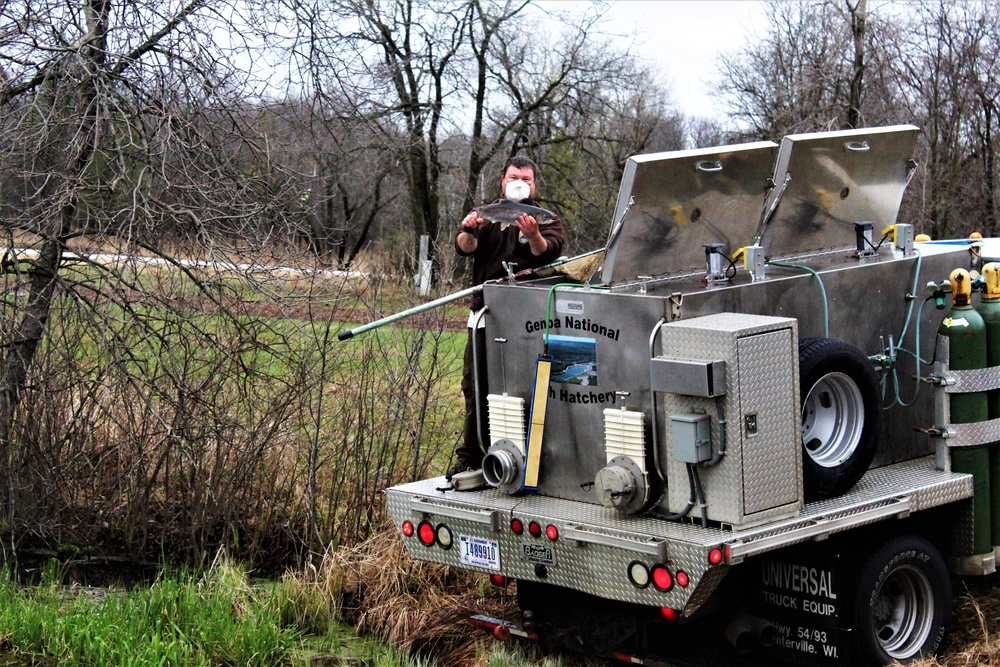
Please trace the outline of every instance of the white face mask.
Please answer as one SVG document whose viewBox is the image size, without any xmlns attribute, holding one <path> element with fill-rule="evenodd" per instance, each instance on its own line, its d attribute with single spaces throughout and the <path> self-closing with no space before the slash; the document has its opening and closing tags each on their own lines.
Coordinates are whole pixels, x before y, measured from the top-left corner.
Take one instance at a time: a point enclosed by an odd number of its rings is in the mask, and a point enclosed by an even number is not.
<svg viewBox="0 0 1000 667">
<path fill-rule="evenodd" d="M 523 181 L 517 180 L 512 180 L 507 183 L 505 190 L 505 194 L 506 198 L 512 201 L 519 202 L 529 197 L 530 195 L 530 186 Z"/>
</svg>

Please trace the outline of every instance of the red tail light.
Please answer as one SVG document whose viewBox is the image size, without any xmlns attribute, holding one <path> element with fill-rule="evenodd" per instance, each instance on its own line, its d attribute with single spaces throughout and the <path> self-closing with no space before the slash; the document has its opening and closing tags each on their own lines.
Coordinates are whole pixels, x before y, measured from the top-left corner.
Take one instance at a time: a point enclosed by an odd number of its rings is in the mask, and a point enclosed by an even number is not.
<svg viewBox="0 0 1000 667">
<path fill-rule="evenodd" d="M 665 592 L 671 590 L 673 583 L 673 577 L 667 568 L 661 564 L 657 564 L 651 569 L 652 580 L 656 588 Z"/>
<path fill-rule="evenodd" d="M 557 528 L 553 525 L 548 525 L 545 530 L 546 535 L 550 540 L 554 541 L 558 539 L 559 533 Z"/>
<path fill-rule="evenodd" d="M 528 529 L 530 534 L 535 537 L 540 537 L 542 530 L 540 524 L 534 521 L 529 523 Z"/>
<path fill-rule="evenodd" d="M 407 520 L 402 523 L 401 527 L 401 531 L 403 535 L 407 537 L 411 537 L 414 533 L 415 529 L 413 523 Z"/>
<path fill-rule="evenodd" d="M 664 607 L 660 609 L 660 614 L 662 618 L 668 622 L 673 622 L 677 621 L 680 616 L 680 612 L 678 610 Z"/>
<path fill-rule="evenodd" d="M 508 580 L 506 576 L 499 574 L 490 574 L 490 580 L 493 585 L 497 587 L 506 587 L 508 584 Z"/>
<path fill-rule="evenodd" d="M 710 551 L 708 558 L 711 565 L 715 565 L 721 563 L 723 559 L 723 553 L 721 549 L 714 549 Z"/>
<path fill-rule="evenodd" d="M 515 534 L 520 535 L 524 532 L 524 525 L 522 521 L 515 518 L 511 520 L 510 525 L 511 529 Z"/>
<path fill-rule="evenodd" d="M 687 587 L 689 584 L 689 578 L 686 572 L 682 571 L 677 571 L 675 575 L 675 579 L 676 583 L 682 587 Z"/>
<path fill-rule="evenodd" d="M 418 536 L 420 540 L 424 545 L 429 547 L 433 545 L 435 540 L 435 530 L 433 526 L 425 520 L 419 524 L 417 530 Z"/>
</svg>

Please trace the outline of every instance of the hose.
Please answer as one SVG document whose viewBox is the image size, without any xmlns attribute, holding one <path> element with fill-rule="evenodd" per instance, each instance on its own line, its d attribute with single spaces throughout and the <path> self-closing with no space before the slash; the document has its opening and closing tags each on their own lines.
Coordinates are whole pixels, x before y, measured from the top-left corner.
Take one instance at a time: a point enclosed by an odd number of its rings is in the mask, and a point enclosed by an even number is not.
<svg viewBox="0 0 1000 667">
<path fill-rule="evenodd" d="M 819 284 L 822 296 L 824 309 L 824 336 L 829 338 L 829 309 L 827 296 L 824 284 L 818 272 L 808 266 L 789 264 L 773 261 L 769 261 L 765 264 L 786 268 L 792 268 L 806 271 L 813 275 L 817 280 Z"/>
<path fill-rule="evenodd" d="M 691 467 L 693 472 L 694 482 L 700 507 L 701 518 L 702 526 L 708 528 L 707 506 L 707 502 L 703 487 L 701 483 L 700 476 L 698 469 L 692 465 Z"/>
<path fill-rule="evenodd" d="M 719 432 L 719 446 L 717 450 L 709 460 L 701 464 L 704 467 L 712 467 L 718 464 L 724 457 L 726 453 L 727 440 L 726 429 L 726 421 L 724 417 L 724 413 L 721 396 L 717 396 L 715 400 L 716 404 L 718 418 L 717 421 Z"/>
<path fill-rule="evenodd" d="M 689 500 L 684 508 L 678 512 L 664 515 L 654 514 L 657 518 L 669 521 L 678 521 L 686 517 L 694 506 L 696 501 L 696 489 L 694 467 L 690 462 L 686 464 L 689 482 L 690 494 Z"/>
</svg>

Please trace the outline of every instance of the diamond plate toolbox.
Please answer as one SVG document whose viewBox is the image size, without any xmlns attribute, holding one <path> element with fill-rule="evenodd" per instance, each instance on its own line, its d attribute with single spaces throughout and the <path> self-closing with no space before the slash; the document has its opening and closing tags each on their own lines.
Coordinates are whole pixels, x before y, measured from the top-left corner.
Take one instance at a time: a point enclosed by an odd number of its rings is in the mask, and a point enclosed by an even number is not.
<svg viewBox="0 0 1000 667">
<path fill-rule="evenodd" d="M 801 507 L 801 427 L 797 420 L 799 395 L 798 378 L 797 328 L 795 319 L 745 314 L 721 313 L 669 323 L 662 327 L 662 359 L 722 363 L 726 366 L 724 394 L 708 396 L 696 389 L 685 395 L 683 387 L 671 386 L 672 391 L 658 392 L 656 426 L 660 431 L 661 460 L 667 463 L 667 484 L 670 509 L 683 507 L 690 495 L 686 464 L 676 460 L 670 415 L 701 413 L 711 417 L 713 452 L 722 447 L 720 417 L 726 425 L 725 455 L 712 467 L 699 467 L 710 521 L 733 526 L 745 526 L 795 515 Z"/>
</svg>

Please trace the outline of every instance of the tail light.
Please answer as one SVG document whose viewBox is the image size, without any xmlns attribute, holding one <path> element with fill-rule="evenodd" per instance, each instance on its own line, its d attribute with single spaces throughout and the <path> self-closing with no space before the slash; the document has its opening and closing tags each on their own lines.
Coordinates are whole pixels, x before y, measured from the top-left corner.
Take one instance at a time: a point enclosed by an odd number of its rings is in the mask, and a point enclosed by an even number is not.
<svg viewBox="0 0 1000 667">
<path fill-rule="evenodd" d="M 660 610 L 660 614 L 663 619 L 668 622 L 675 622 L 680 618 L 680 613 L 678 610 L 670 608 L 662 607 Z"/>
<path fill-rule="evenodd" d="M 663 564 L 658 564 L 652 567 L 651 573 L 653 584 L 658 589 L 665 592 L 670 590 L 673 585 L 673 577 L 667 568 Z"/>
<path fill-rule="evenodd" d="M 407 520 L 402 523 L 401 527 L 401 531 L 404 536 L 408 537 L 412 537 L 415 531 L 415 528 L 412 522 Z"/>
<path fill-rule="evenodd" d="M 435 529 L 429 522 L 423 521 L 418 525 L 417 532 L 419 539 L 425 546 L 429 547 L 433 545 L 435 540 Z"/>
</svg>

